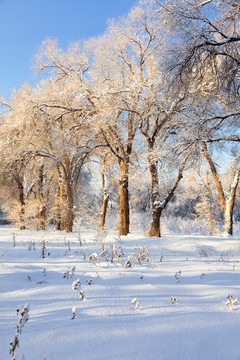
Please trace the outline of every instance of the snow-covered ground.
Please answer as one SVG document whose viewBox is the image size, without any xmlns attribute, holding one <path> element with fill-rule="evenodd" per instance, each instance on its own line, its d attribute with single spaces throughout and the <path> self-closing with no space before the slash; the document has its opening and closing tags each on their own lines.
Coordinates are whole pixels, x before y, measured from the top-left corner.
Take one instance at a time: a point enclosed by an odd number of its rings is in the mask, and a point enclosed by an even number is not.
<svg viewBox="0 0 240 360">
<path fill-rule="evenodd" d="M 52 231 L 46 232 L 19 231 L 10 227 L 0 227 L 0 360 L 11 359 L 9 343 L 17 331 L 17 308 L 29 304 L 29 319 L 22 328 L 17 349 L 17 359 L 34 360 L 203 360 L 240 360 L 240 304 L 234 304 L 231 311 L 226 305 L 228 295 L 240 299 L 240 236 L 228 238 L 191 235 L 164 235 L 161 239 L 146 238 L 140 233 L 133 233 L 121 238 L 113 234 L 108 234 L 106 238 L 98 236 L 92 232 L 81 230 L 82 247 L 79 243 L 79 233 L 67 234 Z M 72 289 L 72 283 L 79 279 L 86 299 L 81 301 L 79 291 Z M 99 260 L 88 260 L 93 253 L 97 253 Z M 114 248 L 119 255 L 111 259 Z M 139 309 L 130 302 L 138 301 Z M 129 259 L 132 267 L 124 266 Z M 72 310 L 76 307 L 74 320 Z M 43 241 L 47 243 L 43 250 Z M 14 237 L 16 244 L 13 248 Z"/>
</svg>

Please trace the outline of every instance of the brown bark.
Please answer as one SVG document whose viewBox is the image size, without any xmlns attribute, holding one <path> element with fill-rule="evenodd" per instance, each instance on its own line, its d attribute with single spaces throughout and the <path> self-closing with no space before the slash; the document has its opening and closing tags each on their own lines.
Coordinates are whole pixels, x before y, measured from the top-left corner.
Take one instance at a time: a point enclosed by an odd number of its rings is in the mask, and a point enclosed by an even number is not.
<svg viewBox="0 0 240 360">
<path fill-rule="evenodd" d="M 56 230 L 61 230 L 61 218 L 60 201 L 60 188 L 58 188 L 58 191 L 56 195 L 55 194 L 54 203 L 54 226 Z"/>
<path fill-rule="evenodd" d="M 236 173 L 233 182 L 231 186 L 230 195 L 228 199 L 227 200 L 223 190 L 222 185 L 220 180 L 213 162 L 208 152 L 207 145 L 204 141 L 203 144 L 204 155 L 210 167 L 213 177 L 218 193 L 222 209 L 224 213 L 224 234 L 228 235 L 232 235 L 233 233 L 233 210 L 235 202 L 236 190 L 239 182 L 240 172 L 238 169 Z"/>
<path fill-rule="evenodd" d="M 66 217 L 66 221 L 65 219 L 66 226 L 65 230 L 68 232 L 72 232 L 73 228 L 74 213 L 73 208 L 73 196 L 71 182 L 69 178 L 67 176 L 66 183 L 66 188 L 67 200 L 66 204 L 67 206 Z"/>
<path fill-rule="evenodd" d="M 24 193 L 24 189 L 23 185 L 19 182 L 18 184 L 19 194 L 20 210 L 20 230 L 22 230 L 26 229 L 25 222 L 25 204 Z"/>
<path fill-rule="evenodd" d="M 39 221 L 39 228 L 40 230 L 44 230 L 46 229 L 46 225 L 47 213 L 46 208 L 44 204 L 43 184 L 44 176 L 43 172 L 44 168 L 44 165 L 42 165 L 39 170 L 39 175 L 38 192 L 38 196 L 40 203 L 40 207 L 38 215 Z"/>
<path fill-rule="evenodd" d="M 19 216 L 19 223 L 20 221 L 19 229 L 22 230 L 26 229 L 25 220 L 25 202 L 24 187 L 22 183 L 22 182 L 21 178 L 17 175 L 13 173 L 13 177 L 17 184 L 19 193 L 18 199 L 19 198 L 20 211 Z"/>
<path fill-rule="evenodd" d="M 240 170 L 238 170 L 235 175 L 233 182 L 231 186 L 230 194 L 229 198 L 226 202 L 226 208 L 224 214 L 224 234 L 229 235 L 233 235 L 233 210 L 235 202 L 236 192 L 239 181 L 240 174 Z"/>
<path fill-rule="evenodd" d="M 118 162 L 120 169 L 120 175 L 119 186 L 120 184 L 119 193 L 120 198 L 119 211 L 119 235 L 127 235 L 129 232 L 130 221 L 129 216 L 129 202 L 128 181 L 128 163 L 124 162 L 124 161 L 119 159 Z"/>
<path fill-rule="evenodd" d="M 226 207 L 226 201 L 222 185 L 218 176 L 217 171 L 212 160 L 209 155 L 206 142 L 201 142 L 203 143 L 203 147 L 204 155 L 210 167 L 214 180 L 219 196 L 220 202 L 221 202 L 222 210 L 225 211 Z"/>
<path fill-rule="evenodd" d="M 103 231 L 106 219 L 107 208 L 109 199 L 109 195 L 107 193 L 105 186 L 105 182 L 104 167 L 104 163 L 101 170 L 102 185 L 103 195 L 103 201 L 102 208 L 100 214 L 100 227 Z"/>
<path fill-rule="evenodd" d="M 58 179 L 59 185 L 59 190 L 55 197 L 55 228 L 62 231 L 72 232 L 73 228 L 74 213 L 73 208 L 73 197 L 71 181 L 70 170 L 70 162 L 68 158 L 64 158 L 64 166 L 62 166 L 62 172 L 59 166 L 57 166 Z"/>
<path fill-rule="evenodd" d="M 157 209 L 153 209 L 152 212 L 152 218 L 149 231 L 148 232 L 148 236 L 151 237 L 161 237 L 161 231 L 160 222 L 162 210 L 163 209 L 159 208 Z"/>
<path fill-rule="evenodd" d="M 182 172 L 185 165 L 185 161 L 184 163 L 180 169 L 176 180 L 173 186 L 170 190 L 168 194 L 165 198 L 161 204 L 160 201 L 159 194 L 155 189 L 152 195 L 152 202 L 153 200 L 152 209 L 152 218 L 150 228 L 148 234 L 151 237 L 161 237 L 160 224 L 160 220 L 162 212 L 166 207 L 168 203 L 169 203 L 173 196 L 177 187 L 183 176 Z"/>
<path fill-rule="evenodd" d="M 159 237 L 161 236 L 160 227 L 160 219 L 162 211 L 163 210 L 160 203 L 158 175 L 157 166 L 156 162 L 152 162 L 152 158 L 150 153 L 149 152 L 148 160 L 150 164 L 150 166 L 149 166 L 152 184 L 152 212 L 151 214 L 152 218 L 149 231 L 148 234 L 150 237 Z"/>
<path fill-rule="evenodd" d="M 151 237 L 161 237 L 160 222 L 162 212 L 166 207 L 172 198 L 178 185 L 181 180 L 183 176 L 183 171 L 188 158 L 189 158 L 189 153 L 183 162 L 181 167 L 179 170 L 177 178 L 175 182 L 167 195 L 162 202 L 160 202 L 159 185 L 157 165 L 156 161 L 152 157 L 151 153 L 153 146 L 152 142 L 147 143 L 149 147 L 148 151 L 148 155 L 149 167 L 151 176 L 152 184 L 152 218 L 148 235 Z"/>
<path fill-rule="evenodd" d="M 58 189 L 54 199 L 54 226 L 56 230 L 61 230 L 62 228 L 62 199 L 63 193 L 62 176 L 61 171 L 59 165 L 57 165 L 56 168 L 57 173 L 58 177 Z"/>
<path fill-rule="evenodd" d="M 63 159 L 63 164 L 62 169 L 63 167 L 62 186 L 62 193 L 61 192 L 59 193 L 62 194 L 62 199 L 63 208 L 62 210 L 64 214 L 62 224 L 62 230 L 66 230 L 68 232 L 72 232 L 73 228 L 74 213 L 73 208 L 73 196 L 71 180 L 71 163 L 69 157 L 66 155 Z"/>
</svg>

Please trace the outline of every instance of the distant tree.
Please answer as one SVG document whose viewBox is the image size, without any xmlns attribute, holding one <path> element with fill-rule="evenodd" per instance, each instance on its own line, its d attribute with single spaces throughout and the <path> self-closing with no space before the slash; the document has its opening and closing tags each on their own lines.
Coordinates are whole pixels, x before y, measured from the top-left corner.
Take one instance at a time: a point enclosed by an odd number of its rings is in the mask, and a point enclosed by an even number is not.
<svg viewBox="0 0 240 360">
<path fill-rule="evenodd" d="M 55 169 L 55 175 L 58 184 L 55 189 L 55 195 L 54 216 L 56 225 L 60 230 L 72 231 L 74 215 L 74 210 L 73 189 L 78 180 L 81 169 L 87 157 L 93 146 L 93 139 L 88 136 L 89 132 L 85 121 L 81 121 L 85 115 L 83 108 L 83 100 L 81 105 L 79 98 L 73 95 L 72 91 L 76 92 L 72 83 L 68 81 L 65 82 L 65 78 L 58 81 L 53 77 L 44 81 L 34 90 L 24 91 L 24 98 L 21 90 L 17 96 L 19 100 L 13 99 L 9 112 L 4 121 L 4 126 L 10 135 L 9 129 L 14 122 L 14 132 L 11 141 L 7 144 L 8 152 L 11 150 L 11 144 L 15 144 L 14 152 L 12 151 L 11 158 L 26 162 L 41 159 L 50 167 Z M 43 178 L 44 172 L 42 167 L 40 166 L 37 179 L 38 187 L 38 200 L 42 201 L 44 196 L 43 189 Z M 40 212 L 44 218 L 45 210 L 43 206 Z M 74 107 L 77 102 L 78 108 Z"/>
<path fill-rule="evenodd" d="M 18 225 L 22 229 L 26 228 L 28 219 L 27 208 L 29 204 L 36 195 L 37 188 L 38 186 L 39 204 L 39 209 L 34 212 L 38 212 L 39 220 L 41 222 L 40 217 L 43 221 L 44 207 L 44 202 L 43 197 L 40 197 L 40 188 L 43 181 L 43 171 L 40 176 L 40 169 L 43 166 L 37 161 L 32 161 L 30 157 L 21 156 L 21 137 L 25 136 L 25 132 L 28 131 L 25 121 L 31 113 L 30 108 L 26 100 L 29 96 L 30 92 L 30 88 L 26 85 L 13 95 L 11 105 L 9 105 L 7 110 L 2 118 L 1 145 L 1 175 L 2 181 L 1 196 L 4 208 L 10 219 Z"/>
</svg>

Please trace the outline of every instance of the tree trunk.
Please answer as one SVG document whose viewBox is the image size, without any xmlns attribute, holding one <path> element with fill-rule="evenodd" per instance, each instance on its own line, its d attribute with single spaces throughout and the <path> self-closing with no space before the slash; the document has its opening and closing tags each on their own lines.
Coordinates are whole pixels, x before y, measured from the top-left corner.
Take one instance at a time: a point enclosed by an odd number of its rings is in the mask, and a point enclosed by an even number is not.
<svg viewBox="0 0 240 360">
<path fill-rule="evenodd" d="M 119 210 L 119 235 L 127 235 L 129 232 L 130 221 L 129 216 L 129 202 L 128 181 L 128 170 L 129 166 L 124 161 L 120 160 L 117 162 L 119 163 L 120 171 L 120 178 L 119 183 L 120 187 L 119 190 L 120 199 Z"/>
<path fill-rule="evenodd" d="M 40 206 L 38 215 L 39 221 L 39 230 L 44 230 L 46 229 L 46 225 L 47 213 L 44 203 L 43 185 L 44 173 L 43 175 L 44 165 L 42 165 L 39 170 L 39 174 L 38 193 L 38 197 L 40 202 Z"/>
<path fill-rule="evenodd" d="M 22 230 L 26 229 L 25 222 L 25 204 L 24 193 L 24 189 L 23 185 L 19 182 L 18 184 L 19 192 L 20 212 L 20 217 L 19 215 L 20 223 L 20 227 L 19 225 L 20 230 Z"/>
<path fill-rule="evenodd" d="M 179 170 L 177 178 L 171 189 L 170 189 L 168 193 L 162 201 L 160 201 L 159 186 L 159 180 L 158 176 L 157 163 L 152 156 L 153 143 L 149 141 L 148 146 L 149 146 L 148 151 L 148 155 L 149 167 L 151 176 L 152 184 L 152 214 L 151 212 L 152 218 L 150 228 L 148 234 L 151 237 L 161 237 L 160 222 L 162 212 L 166 207 L 172 198 L 178 185 L 181 180 L 183 176 L 183 171 L 185 167 L 187 161 L 190 155 L 188 153 L 185 158 Z"/>
<path fill-rule="evenodd" d="M 109 196 L 106 191 L 105 184 L 104 166 L 103 164 L 101 171 L 102 183 L 103 197 L 103 201 L 102 208 L 100 214 L 100 229 L 103 230 L 104 228 L 106 217 L 107 209 L 109 198 Z"/>
<path fill-rule="evenodd" d="M 14 172 L 11 174 L 13 175 L 13 179 L 16 181 L 19 193 L 18 194 L 19 203 L 20 207 L 19 218 L 19 229 L 22 230 L 26 229 L 25 220 L 25 197 L 24 192 L 23 179 Z"/>
<path fill-rule="evenodd" d="M 226 201 L 224 193 L 221 182 L 218 176 L 217 171 L 213 162 L 209 155 L 207 146 L 206 142 L 202 141 L 203 147 L 204 155 L 210 167 L 214 180 L 219 196 L 219 198 L 221 205 L 223 211 L 225 212 L 226 206 Z"/>
<path fill-rule="evenodd" d="M 230 195 L 228 200 L 226 200 L 226 197 L 223 191 L 222 185 L 220 179 L 218 175 L 215 167 L 212 160 L 209 155 L 207 147 L 207 145 L 204 141 L 203 144 L 204 155 L 209 164 L 215 183 L 218 193 L 222 209 L 224 213 L 224 234 L 227 235 L 232 235 L 233 233 L 233 211 L 235 200 L 236 192 L 239 181 L 240 174 L 240 170 L 237 170 L 236 174 L 235 174 L 233 182 L 231 186 Z"/>
<path fill-rule="evenodd" d="M 159 237 L 161 236 L 160 225 L 160 219 L 162 211 L 163 210 L 160 203 L 158 175 L 157 166 L 156 162 L 152 162 L 151 156 L 149 153 L 149 157 L 148 157 L 150 165 L 149 166 L 152 184 L 152 210 L 151 214 L 152 218 L 149 231 L 148 234 L 150 237 Z"/>
<path fill-rule="evenodd" d="M 152 208 L 152 218 L 149 231 L 148 232 L 148 236 L 151 237 L 161 237 L 160 222 L 160 221 L 162 210 Z"/>
<path fill-rule="evenodd" d="M 60 230 L 63 231 L 72 232 L 74 215 L 73 210 L 73 198 L 71 185 L 69 180 L 67 179 L 62 179 L 60 185 L 60 207 L 61 221 L 61 225 Z"/>
<path fill-rule="evenodd" d="M 60 188 L 58 188 L 58 191 L 56 195 L 55 194 L 54 203 L 54 228 L 57 230 L 61 230 L 61 216 L 60 199 Z"/>
<path fill-rule="evenodd" d="M 224 235 L 232 235 L 233 233 L 233 208 L 230 204 L 228 200 L 226 203 L 226 208 L 224 214 Z"/>
<path fill-rule="evenodd" d="M 66 189 L 67 199 L 66 204 L 67 208 L 66 211 L 65 230 L 68 232 L 72 232 L 73 228 L 74 213 L 73 208 L 73 196 L 71 182 L 69 178 L 68 177 L 65 181 L 66 185 Z"/>
<path fill-rule="evenodd" d="M 72 232 L 73 228 L 74 213 L 73 208 L 73 195 L 71 177 L 71 162 L 68 155 L 63 156 L 62 172 L 63 170 L 62 182 L 63 188 L 62 186 L 63 194 L 62 192 L 63 198 L 63 205 L 64 219 L 63 223 L 64 225 L 64 229 L 62 229 L 68 232 Z"/>
<path fill-rule="evenodd" d="M 235 202 L 236 192 L 239 181 L 240 173 L 239 169 L 235 175 L 233 182 L 231 186 L 230 195 L 227 201 L 226 202 L 226 207 L 224 213 L 224 234 L 227 235 L 233 235 L 233 210 Z"/>
<path fill-rule="evenodd" d="M 73 228 L 74 213 L 73 208 L 73 196 L 71 180 L 71 176 L 70 161 L 67 155 L 64 159 L 64 164 L 61 165 L 61 169 L 58 164 L 57 168 L 59 188 L 58 194 L 55 197 L 55 228 L 62 231 L 72 232 Z"/>
</svg>

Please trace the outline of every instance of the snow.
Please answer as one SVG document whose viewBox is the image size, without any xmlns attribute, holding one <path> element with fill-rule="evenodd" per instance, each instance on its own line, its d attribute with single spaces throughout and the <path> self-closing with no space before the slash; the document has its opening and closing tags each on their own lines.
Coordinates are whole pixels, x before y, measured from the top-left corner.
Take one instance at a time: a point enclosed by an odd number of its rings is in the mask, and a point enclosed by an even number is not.
<svg viewBox="0 0 240 360">
<path fill-rule="evenodd" d="M 29 320 L 22 326 L 16 359 L 35 360 L 126 360 L 194 360 L 240 360 L 240 306 L 237 302 L 230 307 L 226 305 L 230 295 L 234 298 L 240 299 L 240 244 L 238 235 L 228 238 L 196 235 L 168 234 L 159 239 L 147 238 L 141 233 L 132 233 L 127 236 L 119 237 L 109 233 L 105 240 L 97 241 L 96 233 L 82 229 L 81 236 L 84 244 L 80 247 L 76 235 L 50 231 L 46 232 L 18 231 L 14 228 L 1 226 L 0 231 L 0 359 L 9 360 L 10 342 L 15 335 L 18 321 L 17 309 L 29 304 Z M 78 278 L 86 299 L 81 302 L 78 292 L 73 290 L 72 285 Z M 149 262 L 146 256 L 141 258 L 140 265 L 136 254 L 144 254 L 143 247 L 148 249 Z M 98 254 L 98 261 L 89 261 L 90 254 Z M 109 252 L 108 261 L 102 256 L 103 247 Z M 43 239 L 46 246 L 46 257 L 42 258 Z M 118 257 L 110 256 L 113 249 L 118 251 Z M 129 260 L 132 264 L 131 268 L 123 265 Z M 13 248 L 13 238 L 17 244 Z M 123 250 L 124 256 L 119 256 Z M 69 276 L 64 276 L 69 270 Z"/>
</svg>

